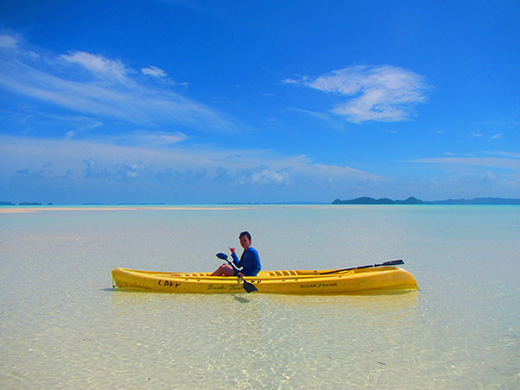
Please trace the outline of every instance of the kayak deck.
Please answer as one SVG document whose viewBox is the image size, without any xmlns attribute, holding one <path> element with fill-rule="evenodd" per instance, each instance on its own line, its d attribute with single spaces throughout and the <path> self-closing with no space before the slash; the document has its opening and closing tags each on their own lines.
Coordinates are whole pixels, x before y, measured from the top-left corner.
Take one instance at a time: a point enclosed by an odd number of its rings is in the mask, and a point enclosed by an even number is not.
<svg viewBox="0 0 520 390">
<path fill-rule="evenodd" d="M 384 266 L 384 267 L 343 270 L 300 270 L 262 271 L 255 277 L 243 277 L 247 282 L 253 284 L 260 293 L 289 294 L 307 295 L 312 294 L 348 294 L 381 293 L 392 291 L 414 290 L 418 289 L 417 282 L 414 276 L 407 271 L 398 267 Z M 117 268 L 111 271 L 115 287 L 126 289 L 137 289 L 175 293 L 244 293 L 243 282 L 239 277 L 212 276 L 208 273 L 158 272 L 133 270 L 122 268 Z"/>
</svg>

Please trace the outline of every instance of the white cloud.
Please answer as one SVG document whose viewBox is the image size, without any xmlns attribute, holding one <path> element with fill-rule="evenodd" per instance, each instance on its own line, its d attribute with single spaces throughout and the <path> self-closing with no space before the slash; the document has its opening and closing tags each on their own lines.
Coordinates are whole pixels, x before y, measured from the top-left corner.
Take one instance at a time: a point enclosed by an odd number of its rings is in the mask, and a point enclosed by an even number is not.
<svg viewBox="0 0 520 390">
<path fill-rule="evenodd" d="M 154 77 L 162 78 L 167 77 L 167 73 L 163 70 L 155 66 L 149 66 L 151 67 L 143 68 L 142 67 L 141 72 L 146 75 Z"/>
<path fill-rule="evenodd" d="M 481 132 L 473 132 L 471 135 L 471 137 L 479 138 L 483 138 L 485 137 L 486 139 L 495 140 L 502 139 L 503 135 L 502 133 L 496 133 L 490 136 L 488 135 L 486 135 Z"/>
<path fill-rule="evenodd" d="M 261 167 L 257 171 L 253 172 L 250 178 L 254 184 L 277 183 L 282 183 L 288 178 L 288 173 L 284 171 L 278 171 L 267 168 Z"/>
<path fill-rule="evenodd" d="M 513 158 L 520 159 L 520 153 L 508 152 L 500 150 L 501 151 L 488 152 L 487 154 L 493 155 L 504 156 Z"/>
<path fill-rule="evenodd" d="M 80 51 L 72 52 L 66 55 L 61 55 L 61 58 L 65 59 L 67 62 L 79 64 L 83 66 L 94 74 L 102 76 L 114 76 L 121 79 L 125 77 L 130 71 L 118 60 L 110 60 L 102 56 Z"/>
<path fill-rule="evenodd" d="M 497 175 L 493 172 L 491 172 L 487 171 L 482 174 L 479 179 L 482 182 L 496 182 L 498 179 Z"/>
<path fill-rule="evenodd" d="M 321 189 L 329 183 L 346 183 L 371 181 L 380 182 L 382 178 L 370 173 L 347 167 L 332 166 L 314 163 L 304 156 L 292 157 L 284 157 L 266 151 L 244 150 L 224 150 L 204 148 L 183 148 L 180 143 L 185 137 L 180 133 L 172 134 L 139 132 L 128 136 L 127 142 L 122 142 L 122 138 L 113 138 L 99 142 L 73 139 L 53 140 L 0 136 L 0 182 L 8 183 L 12 178 L 20 176 L 16 172 L 24 172 L 24 177 L 37 173 L 39 178 L 47 180 L 49 186 L 57 185 L 57 179 L 66 177 L 75 179 L 74 185 L 93 179 L 121 181 L 144 180 L 158 186 L 163 186 L 168 183 L 178 186 L 180 182 L 189 185 L 242 187 L 254 192 L 259 188 L 266 186 L 288 187 L 293 186 L 317 187 Z"/>
<path fill-rule="evenodd" d="M 302 80 L 294 79 L 288 79 L 290 78 L 282 80 L 282 83 L 287 84 L 298 85 L 302 84 Z"/>
<path fill-rule="evenodd" d="M 154 147 L 169 146 L 186 140 L 188 137 L 184 134 L 180 132 L 175 132 L 171 133 L 163 132 L 138 131 L 132 133 L 116 136 L 105 136 L 104 140 L 117 144 L 123 144 L 131 146 L 139 145 L 140 146 Z"/>
<path fill-rule="evenodd" d="M 72 130 L 69 130 L 66 134 L 66 138 L 73 138 L 91 131 L 104 125 L 101 121 L 93 121 L 88 118 L 84 118 L 80 117 L 75 119 L 82 124 L 81 126 L 76 129 Z M 71 118 L 67 118 L 67 119 L 70 123 Z"/>
<path fill-rule="evenodd" d="M 211 108 L 202 103 L 187 98 L 173 91 L 168 83 L 163 86 L 147 82 L 139 77 L 140 72 L 126 66 L 119 60 L 111 60 L 100 55 L 77 51 L 55 56 L 43 52 L 39 55 L 20 46 L 20 40 L 11 35 L 3 35 L 1 40 L 5 46 L 0 49 L 0 87 L 15 93 L 72 110 L 76 113 L 91 115 L 100 121 L 107 117 L 119 121 L 126 121 L 139 126 L 182 124 L 203 131 L 229 131 L 233 125 L 230 117 Z M 159 77 L 164 71 L 156 67 L 148 67 L 148 71 Z M 77 72 L 78 66 L 88 72 Z"/>
<path fill-rule="evenodd" d="M 13 49 L 18 47 L 19 39 L 16 37 L 12 35 L 3 34 L 1 35 L 0 36 L 0 48 L 8 48 Z"/>
<path fill-rule="evenodd" d="M 457 166 L 490 167 L 520 171 L 520 159 L 510 158 L 484 157 L 446 157 L 444 158 L 425 158 L 407 161 L 414 163 L 424 163 Z"/>
<path fill-rule="evenodd" d="M 311 110 L 307 110 L 299 108 L 291 107 L 287 108 L 288 112 L 289 111 L 301 112 L 313 117 L 317 118 L 321 120 L 329 122 L 332 126 L 335 122 L 331 119 L 330 114 Z"/>
<path fill-rule="evenodd" d="M 346 176 L 355 177 L 363 177 L 367 178 L 371 177 L 373 179 L 381 179 L 383 178 L 376 175 L 370 174 L 367 172 L 352 168 L 353 167 L 345 166 L 328 165 L 320 164 L 315 164 L 315 167 L 327 173 L 332 176 L 342 177 Z"/>
<path fill-rule="evenodd" d="M 287 79 L 284 83 L 301 85 L 338 96 L 342 101 L 332 111 L 336 114 L 344 117 L 348 121 L 356 123 L 373 120 L 378 121 L 401 121 L 410 119 L 414 114 L 413 106 L 427 100 L 425 93 L 428 88 L 423 77 L 409 70 L 391 66 L 377 66 L 360 65 L 344 68 L 315 78 L 303 77 L 299 80 Z"/>
</svg>

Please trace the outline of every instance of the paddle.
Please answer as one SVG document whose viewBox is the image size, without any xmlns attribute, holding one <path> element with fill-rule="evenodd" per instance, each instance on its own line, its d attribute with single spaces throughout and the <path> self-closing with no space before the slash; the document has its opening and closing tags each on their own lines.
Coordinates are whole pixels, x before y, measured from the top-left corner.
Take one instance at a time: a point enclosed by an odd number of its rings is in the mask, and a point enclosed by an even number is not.
<svg viewBox="0 0 520 390">
<path fill-rule="evenodd" d="M 318 274 L 323 275 L 352 270 L 368 268 L 376 267 L 389 266 L 400 265 L 404 264 L 404 260 L 398 259 L 400 260 L 394 260 L 385 262 L 378 264 L 368 265 L 349 268 L 336 270 L 323 273 Z"/>
<path fill-rule="evenodd" d="M 243 277 L 243 276 L 238 274 L 237 276 L 243 281 L 243 287 L 247 293 L 249 293 L 258 291 L 258 290 L 253 284 L 246 281 Z M 227 262 L 235 271 L 240 272 L 235 266 L 233 263 L 228 260 L 228 256 L 226 254 L 222 253 L 217 253 L 216 255 L 218 258 L 223 260 Z"/>
</svg>

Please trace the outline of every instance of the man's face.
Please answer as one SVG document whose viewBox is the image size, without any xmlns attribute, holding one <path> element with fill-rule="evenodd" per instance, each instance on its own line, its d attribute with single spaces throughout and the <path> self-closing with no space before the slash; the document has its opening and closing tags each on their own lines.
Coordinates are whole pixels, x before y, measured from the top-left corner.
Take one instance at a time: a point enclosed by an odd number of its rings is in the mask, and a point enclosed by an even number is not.
<svg viewBox="0 0 520 390">
<path fill-rule="evenodd" d="M 240 242 L 241 246 L 245 249 L 248 249 L 250 247 L 251 243 L 251 242 L 246 235 L 244 235 L 240 238 Z"/>
</svg>

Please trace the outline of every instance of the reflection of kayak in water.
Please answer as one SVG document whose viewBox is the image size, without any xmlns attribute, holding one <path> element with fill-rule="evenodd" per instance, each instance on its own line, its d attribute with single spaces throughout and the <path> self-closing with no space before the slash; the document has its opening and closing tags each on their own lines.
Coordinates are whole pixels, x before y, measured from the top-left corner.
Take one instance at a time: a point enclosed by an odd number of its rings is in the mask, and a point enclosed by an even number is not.
<svg viewBox="0 0 520 390">
<path fill-rule="evenodd" d="M 114 281 L 115 287 L 122 288 L 177 293 L 230 293 L 258 291 L 262 293 L 311 295 L 322 294 L 380 294 L 418 289 L 417 281 L 413 275 L 404 269 L 394 266 L 394 264 L 403 264 L 402 260 L 398 260 L 371 266 L 366 266 L 349 269 L 313 271 L 307 270 L 262 271 L 255 277 L 210 276 L 210 273 L 185 273 L 142 271 L 119 268 L 112 270 L 112 277 Z"/>
</svg>

